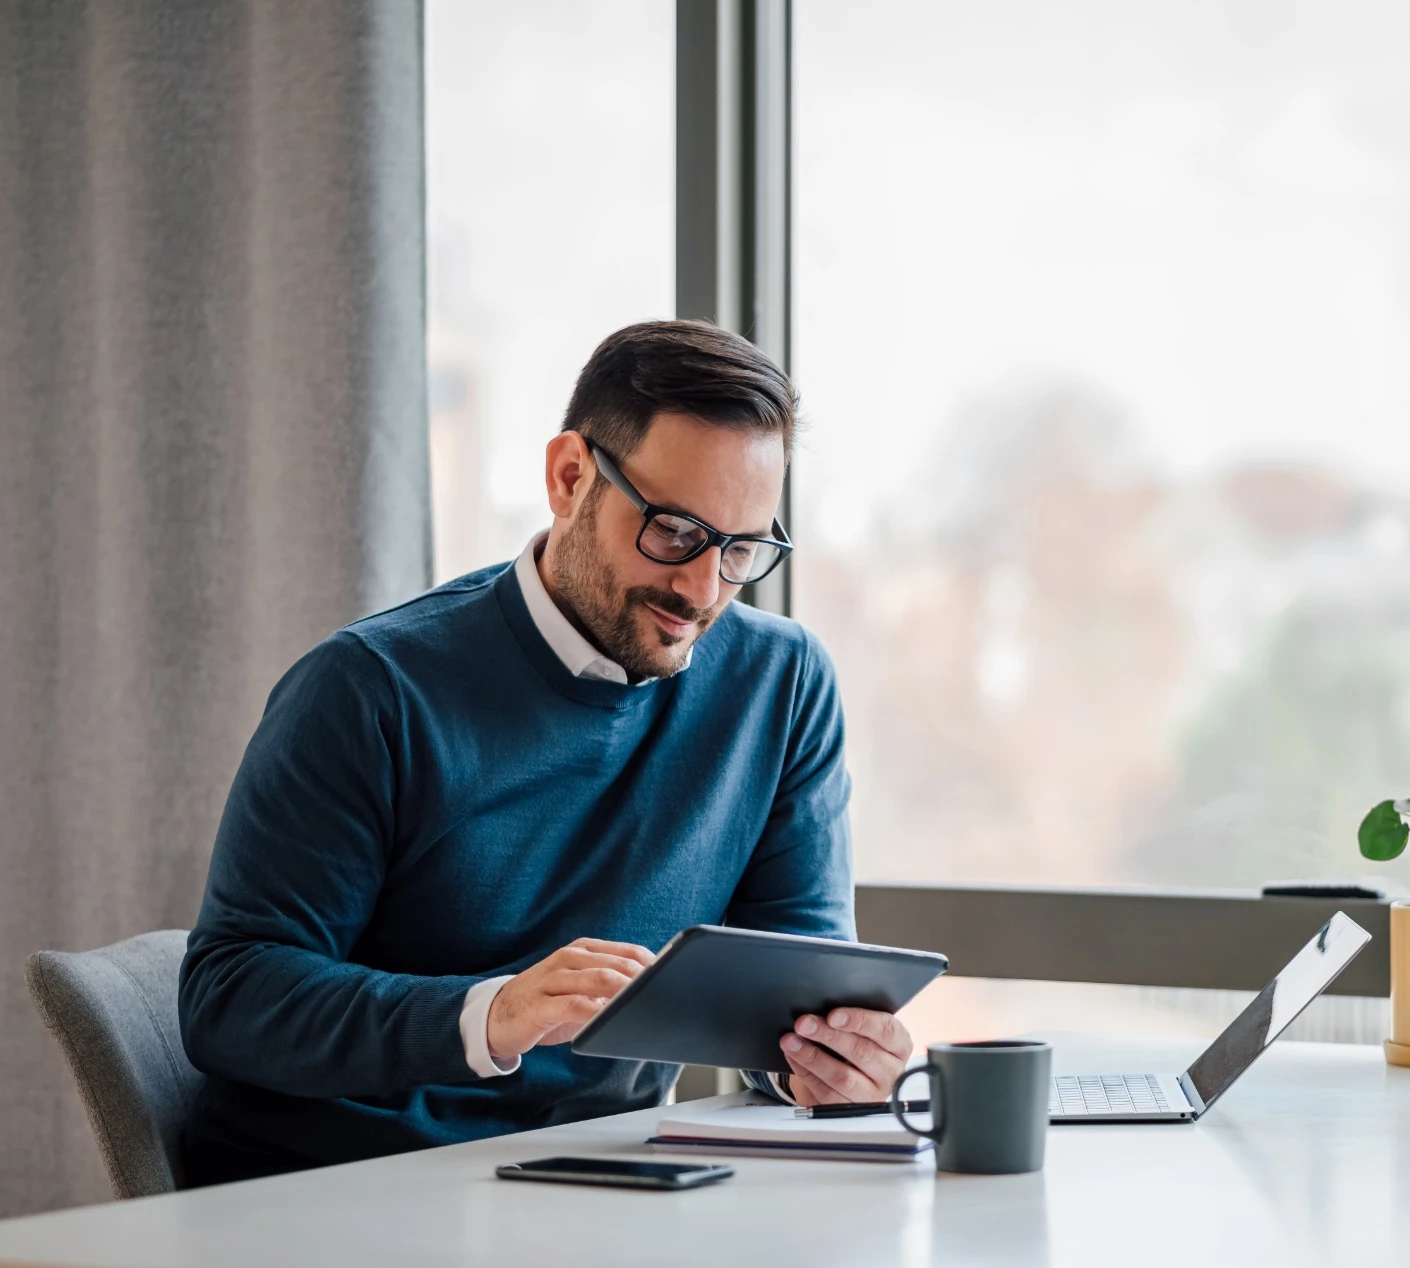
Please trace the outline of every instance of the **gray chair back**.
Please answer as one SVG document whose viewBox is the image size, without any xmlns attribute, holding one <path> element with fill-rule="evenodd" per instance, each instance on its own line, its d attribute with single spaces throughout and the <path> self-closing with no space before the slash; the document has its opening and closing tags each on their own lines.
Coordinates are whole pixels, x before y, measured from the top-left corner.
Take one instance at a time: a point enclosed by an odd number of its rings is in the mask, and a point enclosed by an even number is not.
<svg viewBox="0 0 1410 1268">
<path fill-rule="evenodd" d="M 25 962 L 30 993 L 47 1028 L 54 1035 L 77 1084 L 116 1197 L 143 1197 L 184 1187 L 179 1138 L 201 1077 L 188 1060 L 180 1037 L 177 1006 L 178 976 L 188 937 L 184 930 L 166 930 L 139 935 L 97 950 L 75 953 L 40 951 Z"/>
</svg>

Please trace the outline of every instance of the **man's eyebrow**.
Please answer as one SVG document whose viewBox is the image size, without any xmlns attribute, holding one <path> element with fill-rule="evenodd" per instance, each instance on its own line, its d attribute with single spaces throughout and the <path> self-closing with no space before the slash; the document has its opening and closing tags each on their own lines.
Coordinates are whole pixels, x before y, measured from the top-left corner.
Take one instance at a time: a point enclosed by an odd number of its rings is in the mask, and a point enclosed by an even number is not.
<svg viewBox="0 0 1410 1268">
<path fill-rule="evenodd" d="M 683 516 L 705 525 L 717 532 L 724 532 L 702 517 L 690 511 L 666 503 L 653 503 L 658 509 L 667 513 Z M 772 518 L 767 528 L 760 530 L 747 530 L 737 533 L 727 533 L 723 535 L 734 537 L 751 537 L 772 538 L 774 521 Z"/>
<path fill-rule="evenodd" d="M 717 532 L 724 532 L 709 521 L 691 511 L 671 502 L 658 502 L 649 497 L 645 491 L 622 471 L 619 464 L 617 470 L 635 487 L 639 495 L 646 500 L 649 505 L 662 512 L 683 516 L 707 526 Z M 773 525 L 777 518 L 775 514 L 764 529 L 723 534 L 732 537 L 748 537 L 773 538 Z"/>
</svg>

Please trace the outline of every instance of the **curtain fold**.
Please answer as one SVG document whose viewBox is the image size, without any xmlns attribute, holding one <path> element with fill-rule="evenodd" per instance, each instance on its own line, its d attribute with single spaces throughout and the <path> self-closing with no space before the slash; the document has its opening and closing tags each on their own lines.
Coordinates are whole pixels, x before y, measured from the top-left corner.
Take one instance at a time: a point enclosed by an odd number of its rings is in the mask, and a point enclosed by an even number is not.
<svg viewBox="0 0 1410 1268">
<path fill-rule="evenodd" d="M 413 595 L 431 580 L 424 340 L 424 176 L 420 0 L 226 0 L 214 5 L 162 0 L 11 0 L 0 6 L 0 1216 L 107 1198 L 108 1190 L 68 1076 L 24 993 L 22 959 L 36 948 L 79 949 L 194 920 L 216 824 L 238 759 L 274 681 L 303 651 L 340 624 Z"/>
</svg>

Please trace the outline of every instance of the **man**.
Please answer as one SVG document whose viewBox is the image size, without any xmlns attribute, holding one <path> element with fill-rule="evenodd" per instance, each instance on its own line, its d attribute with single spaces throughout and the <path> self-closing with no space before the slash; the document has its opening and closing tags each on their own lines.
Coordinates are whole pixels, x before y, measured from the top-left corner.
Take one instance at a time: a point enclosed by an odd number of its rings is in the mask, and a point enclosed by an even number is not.
<svg viewBox="0 0 1410 1268">
<path fill-rule="evenodd" d="M 849 939 L 853 923 L 842 718 L 831 665 L 818 643 L 793 622 L 730 602 L 792 549 L 774 519 L 790 450 L 797 399 L 787 378 L 750 343 L 704 323 L 654 321 L 609 336 L 583 370 L 545 466 L 553 525 L 513 564 L 484 569 L 338 632 L 299 661 L 275 688 L 231 790 L 181 977 L 180 1012 L 185 1049 L 207 1077 L 185 1141 L 192 1182 L 208 1183 L 449 1143 L 661 1103 L 676 1072 L 674 1066 L 574 1056 L 567 1043 L 681 928 L 702 922 Z M 803 1104 L 884 1098 L 911 1051 L 910 1036 L 890 1015 L 849 1008 L 801 1020 L 780 1042 L 792 1074 L 750 1081 Z"/>
</svg>

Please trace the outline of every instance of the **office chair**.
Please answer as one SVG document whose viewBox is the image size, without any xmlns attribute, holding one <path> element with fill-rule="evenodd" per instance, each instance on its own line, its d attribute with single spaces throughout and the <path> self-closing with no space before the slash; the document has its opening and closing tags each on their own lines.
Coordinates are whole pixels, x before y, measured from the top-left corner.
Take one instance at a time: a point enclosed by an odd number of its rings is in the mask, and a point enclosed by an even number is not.
<svg viewBox="0 0 1410 1268">
<path fill-rule="evenodd" d="M 187 931 L 165 930 L 139 935 L 93 951 L 74 953 L 39 951 L 25 961 L 30 994 L 43 1021 L 57 1041 L 76 1082 L 111 1183 L 117 1198 L 145 1196 L 184 1188 L 180 1151 L 181 1128 L 190 1110 L 201 1076 L 188 1060 L 180 1037 L 177 1007 L 178 972 L 186 947 Z"/>
</svg>

